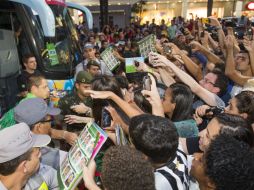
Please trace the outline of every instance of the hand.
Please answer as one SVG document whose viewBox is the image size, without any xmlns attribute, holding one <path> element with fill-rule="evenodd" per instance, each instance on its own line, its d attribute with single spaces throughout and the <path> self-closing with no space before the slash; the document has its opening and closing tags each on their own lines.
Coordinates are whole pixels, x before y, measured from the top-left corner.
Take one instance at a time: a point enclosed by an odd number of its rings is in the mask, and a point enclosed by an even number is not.
<svg viewBox="0 0 254 190">
<path fill-rule="evenodd" d="M 96 185 L 96 184 L 94 180 L 94 177 L 96 169 L 96 164 L 94 160 L 91 160 L 89 164 L 87 165 L 89 166 L 84 166 L 83 171 L 83 179 L 85 187 L 90 190 L 95 190 L 100 188 Z"/>
<path fill-rule="evenodd" d="M 216 19 L 218 18 L 210 17 L 209 16 L 210 22 L 209 24 L 212 26 L 221 26 L 219 21 Z"/>
<path fill-rule="evenodd" d="M 117 59 L 121 59 L 122 58 L 118 51 L 117 50 L 113 50 L 113 54 Z"/>
<path fill-rule="evenodd" d="M 192 48 L 192 52 L 197 52 L 201 50 L 202 50 L 203 46 L 198 42 L 196 41 L 192 41 L 190 44 Z"/>
<path fill-rule="evenodd" d="M 135 67 L 137 71 L 145 72 L 149 70 L 149 68 L 145 63 L 141 62 L 139 62 L 139 66 L 138 67 L 134 64 Z"/>
<path fill-rule="evenodd" d="M 87 123 L 94 120 L 92 119 L 94 118 L 88 117 L 83 117 L 75 115 L 66 115 L 64 120 L 67 124 L 82 123 Z"/>
<path fill-rule="evenodd" d="M 233 49 L 234 45 L 234 40 L 233 36 L 229 35 L 225 37 L 224 43 L 226 48 L 229 49 Z"/>
<path fill-rule="evenodd" d="M 254 51 L 254 41 L 250 41 L 247 37 L 244 37 L 244 41 L 243 42 L 245 49 L 249 52 L 250 52 Z"/>
<path fill-rule="evenodd" d="M 91 108 L 87 106 L 83 103 L 78 104 L 80 105 L 74 105 L 70 107 L 71 109 L 77 113 L 82 114 L 84 114 L 88 112 L 89 111 L 91 111 Z"/>
<path fill-rule="evenodd" d="M 193 114 L 193 117 L 197 124 L 198 125 L 200 125 L 203 121 L 203 119 L 195 114 Z"/>
<path fill-rule="evenodd" d="M 64 131 L 63 134 L 63 139 L 65 139 L 67 143 L 68 143 L 73 146 L 75 143 L 78 137 L 76 133 L 68 132 L 69 131 Z"/>
<path fill-rule="evenodd" d="M 167 67 L 167 62 L 169 62 L 169 61 L 166 57 L 161 55 L 157 53 L 151 52 L 149 55 L 149 59 L 150 63 L 154 65 L 156 67 Z"/>
<path fill-rule="evenodd" d="M 160 105 L 161 103 L 160 97 L 156 86 L 156 82 L 153 76 L 149 74 L 151 81 L 152 81 L 151 86 L 151 91 L 146 90 L 142 90 L 142 95 L 146 97 L 146 98 L 152 106 L 153 105 Z"/>
<path fill-rule="evenodd" d="M 210 110 L 210 106 L 206 105 L 201 105 L 203 106 L 199 106 L 195 111 L 195 115 L 198 117 L 202 117 L 210 113 L 206 113 L 206 112 L 209 108 Z"/>
</svg>

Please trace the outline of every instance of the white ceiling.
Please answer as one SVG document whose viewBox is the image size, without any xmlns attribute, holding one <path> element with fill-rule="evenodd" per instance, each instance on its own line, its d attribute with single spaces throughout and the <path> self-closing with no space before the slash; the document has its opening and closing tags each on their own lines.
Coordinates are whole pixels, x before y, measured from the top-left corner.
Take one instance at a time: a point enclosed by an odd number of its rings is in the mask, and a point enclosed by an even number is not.
<svg viewBox="0 0 254 190">
<path fill-rule="evenodd" d="M 86 6 L 99 5 L 99 0 L 66 0 L 66 1 L 75 3 Z M 116 5 L 133 4 L 137 2 L 139 0 L 109 0 L 109 5 Z M 182 0 L 147 0 L 148 3 L 173 3 L 177 1 L 180 2 L 184 1 Z M 188 2 L 206 2 L 209 0 L 188 0 Z M 234 1 L 232 0 L 213 0 L 216 1 Z"/>
</svg>

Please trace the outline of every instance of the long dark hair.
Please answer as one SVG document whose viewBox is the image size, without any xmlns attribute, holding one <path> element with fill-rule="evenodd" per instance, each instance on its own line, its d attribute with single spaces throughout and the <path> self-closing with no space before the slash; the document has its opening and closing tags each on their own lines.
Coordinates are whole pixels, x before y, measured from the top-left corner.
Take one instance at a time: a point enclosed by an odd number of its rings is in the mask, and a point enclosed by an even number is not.
<svg viewBox="0 0 254 190">
<path fill-rule="evenodd" d="M 99 91 L 111 91 L 121 98 L 123 99 L 123 96 L 120 87 L 118 83 L 114 77 L 106 76 L 102 75 L 95 78 L 92 83 L 92 90 Z M 117 104 L 110 100 L 100 99 L 93 99 L 93 103 L 92 108 L 93 115 L 96 123 L 99 125 L 101 124 L 101 116 L 102 108 L 106 106 L 110 105 L 115 108 L 118 114 L 120 114 L 121 118 L 128 124 L 129 123 L 129 119 L 127 115 L 121 110 Z"/>
<path fill-rule="evenodd" d="M 182 83 L 174 83 L 169 87 L 171 90 L 171 95 L 172 97 L 171 102 L 176 104 L 175 108 L 172 115 L 171 120 L 176 122 L 185 120 L 193 118 L 191 116 L 192 113 L 193 95 L 189 87 L 186 85 Z"/>
</svg>

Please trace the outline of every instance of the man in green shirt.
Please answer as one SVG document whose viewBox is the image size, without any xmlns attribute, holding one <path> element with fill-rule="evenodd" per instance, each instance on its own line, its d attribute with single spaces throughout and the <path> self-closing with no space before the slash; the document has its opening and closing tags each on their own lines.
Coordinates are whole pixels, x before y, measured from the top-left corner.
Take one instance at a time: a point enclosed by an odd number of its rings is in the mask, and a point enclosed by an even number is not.
<svg viewBox="0 0 254 190">
<path fill-rule="evenodd" d="M 84 94 L 83 90 L 88 90 L 91 88 L 91 84 L 93 77 L 89 72 L 84 71 L 80 71 L 77 75 L 74 90 L 72 94 L 67 95 L 59 100 L 59 101 L 58 105 L 61 110 L 61 114 L 67 116 L 65 115 L 69 115 L 66 117 L 67 129 L 68 131 L 77 132 L 81 131 L 85 125 L 83 124 L 87 122 L 78 123 L 72 122 L 69 120 L 71 115 L 72 116 L 86 117 L 90 117 L 92 116 L 91 112 L 92 100 L 89 94 Z"/>
</svg>

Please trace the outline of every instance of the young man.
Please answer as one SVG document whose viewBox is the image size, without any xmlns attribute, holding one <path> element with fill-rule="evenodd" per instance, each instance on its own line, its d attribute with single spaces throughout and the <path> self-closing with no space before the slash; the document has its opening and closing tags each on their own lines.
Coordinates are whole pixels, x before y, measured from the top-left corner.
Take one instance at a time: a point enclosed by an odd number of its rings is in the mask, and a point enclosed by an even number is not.
<svg viewBox="0 0 254 190">
<path fill-rule="evenodd" d="M 35 69 L 37 69 L 37 65 L 36 58 L 31 54 L 25 54 L 22 60 L 25 68 L 21 73 L 17 79 L 18 86 L 20 94 L 18 94 L 22 97 L 25 97 L 28 92 L 28 86 L 27 88 L 28 81 L 30 76 L 35 75 L 37 75 L 41 73 Z"/>
<path fill-rule="evenodd" d="M 201 131 L 199 137 L 184 139 L 186 138 L 180 138 L 180 141 L 183 147 L 184 152 L 187 154 L 191 154 L 199 152 L 203 152 L 209 145 L 212 139 L 217 135 L 226 133 L 233 137 L 238 136 L 239 136 L 240 133 L 242 137 L 245 137 L 246 143 L 251 144 L 249 145 L 253 146 L 253 132 L 251 128 L 247 123 L 242 117 L 230 114 L 223 113 L 217 115 L 210 121 L 205 129 Z"/>
<path fill-rule="evenodd" d="M 68 95 L 67 95 L 59 100 L 58 106 L 61 110 L 61 114 L 64 115 L 68 115 L 66 119 L 66 123 L 68 123 L 67 130 L 70 131 L 75 132 L 79 132 L 83 129 L 84 125 L 85 124 L 76 123 L 72 123 L 72 118 L 77 115 L 77 116 L 82 117 L 91 117 L 91 112 L 92 100 L 89 94 L 84 93 L 85 90 L 90 90 L 91 88 L 91 84 L 93 77 L 91 74 L 85 71 L 80 71 L 77 75 L 75 85 L 75 89 L 73 93 Z"/>
<path fill-rule="evenodd" d="M 155 188 L 153 170 L 152 165 L 145 159 L 143 154 L 136 150 L 128 146 L 113 146 L 106 152 L 103 158 L 102 172 L 101 175 L 104 188 L 108 190 L 116 190 L 120 189 L 127 190 L 141 189 L 150 190 L 154 190 Z M 90 190 L 101 190 L 94 181 L 94 177 L 96 166 L 94 162 L 90 162 L 88 168 L 86 167 L 84 168 L 83 177 L 86 188 Z"/>
<path fill-rule="evenodd" d="M 86 43 L 84 47 L 84 56 L 85 60 L 80 63 L 76 66 L 76 72 L 75 70 L 76 75 L 77 75 L 79 71 L 85 71 L 87 68 L 87 63 L 92 60 L 97 62 L 100 66 L 101 74 L 103 75 L 107 75 L 112 76 L 112 72 L 111 72 L 103 61 L 96 58 L 95 53 L 96 55 L 96 50 L 94 46 L 90 43 Z"/>
<path fill-rule="evenodd" d="M 198 181 L 200 190 L 250 190 L 254 189 L 254 161 L 253 159 L 254 153 L 247 144 L 237 137 L 236 139 L 225 134 L 218 136 L 212 141 L 207 149 L 204 154 L 195 154 L 192 163 L 191 174 Z"/>
<path fill-rule="evenodd" d="M 179 189 L 187 190 L 189 187 L 189 179 L 187 165 L 187 159 L 186 155 L 182 152 L 181 148 L 178 143 L 178 137 L 177 131 L 173 123 L 167 119 L 157 116 L 144 114 L 132 118 L 130 122 L 129 128 L 129 132 L 130 140 L 136 149 L 142 152 L 152 164 L 155 170 L 154 174 L 155 176 L 155 183 L 156 189 Z"/>
<path fill-rule="evenodd" d="M 30 98 L 24 100 L 17 105 L 14 109 L 14 118 L 17 123 L 19 123 L 23 122 L 29 125 L 31 129 L 32 132 L 36 134 L 46 134 L 51 136 L 51 138 L 56 139 L 62 139 L 66 140 L 69 144 L 73 145 L 74 144 L 76 139 L 77 139 L 77 135 L 74 133 L 69 132 L 64 130 L 59 130 L 51 128 L 51 124 L 53 120 L 50 116 L 55 116 L 60 114 L 60 110 L 57 108 L 52 108 L 48 107 L 45 101 L 41 98 Z"/>
<path fill-rule="evenodd" d="M 28 190 L 37 189 L 58 189 L 57 172 L 52 168 L 48 166 L 40 164 L 40 159 L 41 155 L 40 151 L 40 147 L 46 146 L 51 140 L 48 135 L 40 135 L 32 134 L 28 126 L 24 123 L 20 123 L 0 131 L 0 190 L 24 189 Z"/>
<path fill-rule="evenodd" d="M 87 66 L 87 72 L 89 73 L 94 77 L 100 74 L 100 66 L 96 61 L 90 60 L 92 61 L 88 61 Z"/>
<path fill-rule="evenodd" d="M 49 97 L 50 93 L 50 92 L 47 81 L 44 76 L 40 75 L 34 75 L 29 78 L 27 86 L 28 91 L 28 95 L 27 93 L 26 98 L 31 98 L 36 97 L 46 99 Z"/>
</svg>

